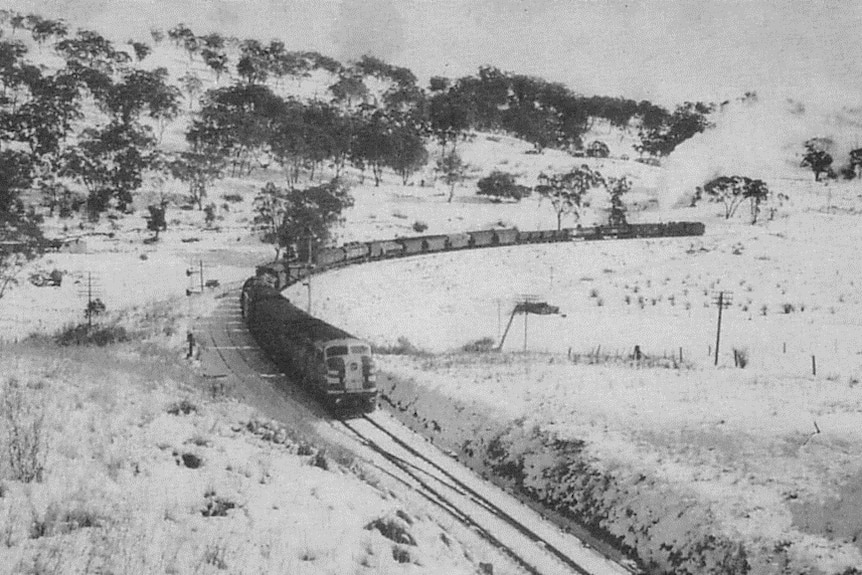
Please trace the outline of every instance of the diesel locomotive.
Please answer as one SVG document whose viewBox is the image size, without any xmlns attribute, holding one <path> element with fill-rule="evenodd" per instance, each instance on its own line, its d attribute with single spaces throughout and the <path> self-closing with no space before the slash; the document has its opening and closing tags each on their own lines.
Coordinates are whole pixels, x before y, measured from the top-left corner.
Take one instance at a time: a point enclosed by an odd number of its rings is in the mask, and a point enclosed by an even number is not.
<svg viewBox="0 0 862 575">
<path fill-rule="evenodd" d="M 369 412 L 375 410 L 377 394 L 376 370 L 369 344 L 332 325 L 301 310 L 280 294 L 277 271 L 270 266 L 261 266 L 256 275 L 245 282 L 241 292 L 241 314 L 255 339 L 279 367 L 330 408 L 357 410 Z"/>
</svg>

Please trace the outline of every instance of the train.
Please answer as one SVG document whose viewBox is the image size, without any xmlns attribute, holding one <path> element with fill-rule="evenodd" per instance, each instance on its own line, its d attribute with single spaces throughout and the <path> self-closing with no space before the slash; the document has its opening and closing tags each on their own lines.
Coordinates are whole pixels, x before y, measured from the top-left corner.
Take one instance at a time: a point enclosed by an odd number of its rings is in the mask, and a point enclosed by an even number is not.
<svg viewBox="0 0 862 575">
<path fill-rule="evenodd" d="M 337 247 L 313 248 L 304 242 L 293 251 L 293 258 L 258 266 L 255 274 L 243 284 L 240 297 L 241 314 L 251 333 L 264 350 L 285 372 L 319 398 L 328 408 L 373 411 L 377 401 L 376 369 L 370 344 L 301 310 L 281 295 L 281 291 L 309 275 L 340 267 L 387 259 L 458 250 L 541 243 L 703 235 L 705 228 L 701 222 L 667 222 L 669 223 L 628 224 L 529 231 L 506 228 L 348 243 Z"/>
<path fill-rule="evenodd" d="M 293 251 L 295 261 L 311 265 L 319 272 L 330 268 L 377 260 L 464 249 L 540 243 L 610 239 L 629 239 L 703 235 L 705 228 L 702 222 L 668 222 L 661 223 L 627 224 L 569 228 L 550 230 L 521 231 L 516 228 L 505 228 L 446 234 L 406 237 L 365 242 L 354 242 L 335 247 L 310 248 L 305 242 Z"/>
<path fill-rule="evenodd" d="M 258 343 L 280 368 L 331 410 L 361 411 L 367 413 L 374 411 L 377 399 L 376 368 L 369 343 L 303 311 L 281 295 L 277 278 L 271 266 L 260 266 L 256 274 L 243 283 L 240 299 L 241 315 Z"/>
</svg>

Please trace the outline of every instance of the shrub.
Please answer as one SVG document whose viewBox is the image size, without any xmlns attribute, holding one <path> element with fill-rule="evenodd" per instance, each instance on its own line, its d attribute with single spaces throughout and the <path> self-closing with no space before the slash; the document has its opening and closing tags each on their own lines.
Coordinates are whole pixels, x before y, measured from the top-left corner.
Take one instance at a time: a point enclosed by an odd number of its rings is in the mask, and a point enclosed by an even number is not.
<svg viewBox="0 0 862 575">
<path fill-rule="evenodd" d="M 395 517 L 382 517 L 376 519 L 365 526 L 365 530 L 376 530 L 381 533 L 384 537 L 398 544 L 416 546 L 416 541 L 409 531 L 407 524 L 399 518 Z"/>
<path fill-rule="evenodd" d="M 491 198 L 495 201 L 501 201 L 505 199 L 511 199 L 517 201 L 529 195 L 531 191 L 528 187 L 516 184 L 515 175 L 495 170 L 488 176 L 479 180 L 477 184 L 478 189 L 477 194 L 487 196 Z"/>
<path fill-rule="evenodd" d="M 382 346 L 373 346 L 373 352 L 384 355 L 415 355 L 417 356 L 428 355 L 411 343 L 407 338 L 402 336 L 398 338 L 396 345 Z"/>
<path fill-rule="evenodd" d="M 226 517 L 229 510 L 233 509 L 237 506 L 234 502 L 222 497 L 218 496 L 214 490 L 208 490 L 205 494 L 205 504 L 200 513 L 205 517 Z"/>
<path fill-rule="evenodd" d="M 485 353 L 491 351 L 495 348 L 495 340 L 490 337 L 484 337 L 466 344 L 462 347 L 462 351 L 470 353 Z"/>
<path fill-rule="evenodd" d="M 744 369 L 748 365 L 749 361 L 749 351 L 745 348 L 733 348 L 734 357 L 735 365 L 739 367 Z"/>
<path fill-rule="evenodd" d="M 65 507 L 56 502 L 49 505 L 43 517 L 34 519 L 30 527 L 30 537 L 34 539 L 68 533 L 81 529 L 96 527 L 102 527 L 106 522 L 106 518 L 95 510 L 90 508 L 82 501 L 72 502 L 71 507 Z"/>
<path fill-rule="evenodd" d="M 223 199 L 228 202 L 234 203 L 238 203 L 243 201 L 242 195 L 234 193 L 232 194 L 226 194 L 222 195 L 222 199 Z"/>
<path fill-rule="evenodd" d="M 205 226 L 208 227 L 212 226 L 216 219 L 216 206 L 213 202 L 204 207 L 205 219 Z"/>
<path fill-rule="evenodd" d="M 605 158 L 609 157 L 610 153 L 609 147 L 603 142 L 599 140 L 594 140 L 588 144 L 585 150 L 586 157 L 599 158 Z"/>
<path fill-rule="evenodd" d="M 184 399 L 179 402 L 176 402 L 170 405 L 167 409 L 167 413 L 171 415 L 188 415 L 192 413 L 197 413 L 198 407 L 186 399 Z"/>
<path fill-rule="evenodd" d="M 13 480 L 25 483 L 41 482 L 44 476 L 46 451 L 45 411 L 43 406 L 28 398 L 18 381 L 13 377 L 4 382 L 0 414 L 5 434 L 3 447 L 11 474 Z"/>
<path fill-rule="evenodd" d="M 196 469 L 200 468 L 203 464 L 202 458 L 195 454 L 186 452 L 182 454 L 178 457 L 178 464 L 180 463 L 187 468 L 192 469 Z"/>
<path fill-rule="evenodd" d="M 329 470 L 329 461 L 325 454 L 325 450 L 319 450 L 312 456 L 311 463 L 314 466 L 324 470 Z"/>
<path fill-rule="evenodd" d="M 56 336 L 55 340 L 58 344 L 63 346 L 74 345 L 96 345 L 100 347 L 132 340 L 129 333 L 123 326 L 92 327 L 87 324 L 79 324 L 79 325 L 67 327 Z"/>
<path fill-rule="evenodd" d="M 420 233 L 425 231 L 428 229 L 428 225 L 425 223 L 421 221 L 417 221 L 413 224 L 412 228 L 415 232 Z"/>
<path fill-rule="evenodd" d="M 393 546 L 392 553 L 393 559 L 399 563 L 408 563 L 412 560 L 410 554 L 408 550 L 402 547 L 398 546 Z"/>
<path fill-rule="evenodd" d="M 89 301 L 85 309 L 85 317 L 90 318 L 103 314 L 106 310 L 106 306 L 102 300 L 98 298 L 96 298 L 90 301 Z"/>
</svg>

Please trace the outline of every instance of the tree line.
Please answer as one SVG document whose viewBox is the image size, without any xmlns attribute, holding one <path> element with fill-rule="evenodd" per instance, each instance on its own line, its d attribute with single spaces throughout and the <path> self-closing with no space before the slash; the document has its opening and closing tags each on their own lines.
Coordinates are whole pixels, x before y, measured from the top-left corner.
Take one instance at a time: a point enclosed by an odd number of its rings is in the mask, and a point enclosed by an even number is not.
<svg viewBox="0 0 862 575">
<path fill-rule="evenodd" d="M 2 9 L 0 13 L 0 215 L 8 232 L 36 212 L 24 206 L 22 194 L 36 192 L 50 211 L 64 217 L 83 209 L 93 220 L 110 207 L 130 212 L 135 195 L 149 174 L 163 173 L 187 183 L 189 199 L 201 209 L 209 188 L 219 177 L 245 175 L 257 168 L 279 167 L 288 191 L 321 177 L 339 178 L 347 165 L 379 185 L 385 170 L 392 170 L 405 183 L 429 161 L 428 143 L 436 141 L 444 152 L 437 168 L 450 189 L 465 170 L 454 149 L 470 130 L 505 131 L 543 148 L 583 149 L 581 138 L 598 117 L 622 129 L 636 129 L 641 135 L 641 153 L 663 155 L 684 139 L 707 126 L 708 105 L 687 103 L 672 113 L 650 103 L 601 96 L 583 97 L 560 85 L 483 66 L 476 75 L 455 79 L 433 77 L 425 90 L 410 70 L 367 55 L 347 65 L 315 52 L 287 50 L 283 42 L 228 38 L 215 33 L 199 35 L 182 23 L 165 32 L 153 29 L 150 34 L 157 44 L 166 39 L 187 52 L 190 61 L 201 61 L 216 79 L 208 91 L 192 71 L 172 81 L 166 68 L 146 66 L 153 47 L 144 42 L 115 43 L 97 32 L 85 29 L 70 30 L 66 22 Z M 306 99 L 281 94 L 280 84 L 289 78 L 299 82 L 313 75 L 329 80 L 325 93 Z M 182 115 L 189 115 L 185 149 L 169 153 L 160 143 L 165 127 Z M 24 34 L 28 33 L 42 56 L 47 48 L 60 64 L 49 67 L 35 63 Z"/>
</svg>

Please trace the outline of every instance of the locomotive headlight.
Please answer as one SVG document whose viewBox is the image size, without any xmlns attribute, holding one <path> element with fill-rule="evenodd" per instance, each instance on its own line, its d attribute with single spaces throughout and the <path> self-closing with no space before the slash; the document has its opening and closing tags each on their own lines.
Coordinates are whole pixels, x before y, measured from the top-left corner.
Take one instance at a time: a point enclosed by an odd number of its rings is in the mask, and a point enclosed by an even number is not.
<svg viewBox="0 0 862 575">
<path fill-rule="evenodd" d="M 376 382 L 376 366 L 372 358 L 367 356 L 363 356 L 362 359 L 363 374 L 365 382 L 364 388 L 373 388 Z"/>
</svg>

